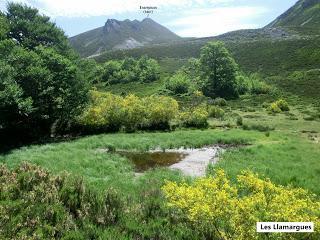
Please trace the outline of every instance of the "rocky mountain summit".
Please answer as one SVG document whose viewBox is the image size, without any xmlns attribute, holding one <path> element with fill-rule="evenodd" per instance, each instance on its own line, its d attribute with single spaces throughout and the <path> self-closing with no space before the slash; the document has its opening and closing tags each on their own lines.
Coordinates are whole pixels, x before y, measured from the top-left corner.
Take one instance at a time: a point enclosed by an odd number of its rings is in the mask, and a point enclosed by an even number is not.
<svg viewBox="0 0 320 240">
<path fill-rule="evenodd" d="M 114 19 L 108 19 L 103 27 L 97 28 L 70 38 L 71 45 L 84 57 L 93 56 L 97 55 L 104 51 L 119 49 L 128 49 L 145 46 L 152 44 L 158 44 L 179 41 L 181 38 L 163 26 L 159 24 L 150 18 L 146 18 L 141 21 L 135 20 L 131 21 L 128 19 L 121 21 Z"/>
</svg>

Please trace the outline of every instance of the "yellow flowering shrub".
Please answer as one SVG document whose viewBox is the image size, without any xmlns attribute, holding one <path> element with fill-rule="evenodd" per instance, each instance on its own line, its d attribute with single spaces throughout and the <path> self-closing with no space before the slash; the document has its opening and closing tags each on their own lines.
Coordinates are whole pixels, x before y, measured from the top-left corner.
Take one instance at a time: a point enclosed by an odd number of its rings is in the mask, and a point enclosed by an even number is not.
<svg viewBox="0 0 320 240">
<path fill-rule="evenodd" d="M 218 170 L 214 177 L 202 178 L 198 179 L 191 185 L 185 183 L 179 184 L 172 182 L 167 182 L 162 188 L 166 198 L 168 207 L 175 209 L 177 213 L 187 218 L 192 226 L 200 232 L 208 239 L 236 239 L 243 240 L 250 239 L 320 239 L 320 202 L 312 195 L 305 190 L 275 185 L 269 179 L 263 180 L 251 172 L 244 172 L 237 177 L 237 184 L 231 184 L 223 170 Z M 297 234 L 279 233 L 270 233 L 267 238 L 265 234 L 256 233 L 256 222 L 314 222 L 315 226 L 315 233 L 301 233 Z"/>
<path fill-rule="evenodd" d="M 127 130 L 132 131 L 136 129 L 140 126 L 142 125 L 145 120 L 146 116 L 146 108 L 141 98 L 131 94 L 131 95 L 126 96 L 123 100 L 124 117 L 122 120 L 122 122 L 124 126 Z"/>
<path fill-rule="evenodd" d="M 110 130 L 118 130 L 121 126 L 121 122 L 124 117 L 123 101 L 122 97 L 108 93 L 104 93 L 96 91 L 91 91 L 91 103 L 87 109 L 86 109 L 81 117 L 80 122 L 85 125 L 93 127 L 103 127 Z"/>
<path fill-rule="evenodd" d="M 269 111 L 275 113 L 280 113 L 284 111 L 288 111 L 290 110 L 289 105 L 284 99 L 280 99 L 270 104 L 270 106 L 268 108 Z"/>
<path fill-rule="evenodd" d="M 91 103 L 84 111 L 80 119 L 80 123 L 85 126 L 94 128 L 111 130 L 116 131 L 123 127 L 128 131 L 133 131 L 139 128 L 162 128 L 164 125 L 167 129 L 169 126 L 169 122 L 175 117 L 179 110 L 179 106 L 176 100 L 170 97 L 160 96 L 153 96 L 142 98 L 140 98 L 134 95 L 130 95 L 123 97 L 108 93 L 99 92 L 94 90 L 95 91 L 91 91 Z"/>
<path fill-rule="evenodd" d="M 143 100 L 145 106 L 147 110 L 146 113 L 146 125 L 151 128 L 163 128 L 161 127 L 167 128 L 170 120 L 174 119 L 179 111 L 179 107 L 178 102 L 174 99 L 170 97 L 164 96 L 148 96 L 150 97 L 145 97 Z"/>
<path fill-rule="evenodd" d="M 208 126 L 208 122 L 207 122 L 209 115 L 209 114 L 205 106 L 199 106 L 182 113 L 181 111 L 180 116 L 180 121 L 181 121 L 183 126 L 188 127 L 190 127 L 203 128 Z"/>
</svg>

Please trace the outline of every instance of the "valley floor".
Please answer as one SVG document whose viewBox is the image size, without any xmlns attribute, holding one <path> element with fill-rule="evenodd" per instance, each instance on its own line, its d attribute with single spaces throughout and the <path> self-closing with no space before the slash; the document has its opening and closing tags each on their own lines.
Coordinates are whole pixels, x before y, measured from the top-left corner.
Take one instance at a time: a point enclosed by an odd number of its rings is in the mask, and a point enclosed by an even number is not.
<svg viewBox="0 0 320 240">
<path fill-rule="evenodd" d="M 213 168 L 222 168 L 234 179 L 243 170 L 249 169 L 267 178 L 278 184 L 305 188 L 318 195 L 320 191 L 318 184 L 320 180 L 320 145 L 319 141 L 320 125 L 319 120 L 307 121 L 298 108 L 292 109 L 290 114 L 269 115 L 263 110 L 240 109 L 233 111 L 227 114 L 224 121 L 212 119 L 210 123 L 211 129 L 203 130 L 178 130 L 171 132 L 149 132 L 129 134 L 125 133 L 105 134 L 85 137 L 65 142 L 31 146 L 21 148 L 0 156 L 0 162 L 4 163 L 11 167 L 17 166 L 24 161 L 28 161 L 48 169 L 55 174 L 64 171 L 83 177 L 90 185 L 99 189 L 103 189 L 112 187 L 117 189 L 125 195 L 134 194 L 140 187 L 141 181 L 135 177 L 133 165 L 125 158 L 115 153 L 100 152 L 99 149 L 116 149 L 139 150 L 143 151 L 157 148 L 166 149 L 184 147 L 199 147 L 216 144 L 226 144 L 239 145 L 239 147 L 228 149 Z M 169 180 L 187 178 L 178 172 L 164 168 L 147 171 L 141 178 L 146 179 L 154 179 L 160 186 L 165 178 Z M 234 112 L 243 117 L 244 127 L 236 127 L 233 117 Z"/>
</svg>

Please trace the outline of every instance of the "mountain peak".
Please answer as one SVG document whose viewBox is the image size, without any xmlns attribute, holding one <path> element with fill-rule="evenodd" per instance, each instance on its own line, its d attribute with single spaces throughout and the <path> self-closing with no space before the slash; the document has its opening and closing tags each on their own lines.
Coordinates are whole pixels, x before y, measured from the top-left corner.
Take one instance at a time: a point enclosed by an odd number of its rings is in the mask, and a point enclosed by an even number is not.
<svg viewBox="0 0 320 240">
<path fill-rule="evenodd" d="M 166 28 L 150 18 L 146 18 L 141 21 L 126 19 L 122 21 L 115 19 L 108 19 L 103 27 L 86 32 L 70 38 L 71 45 L 83 56 L 90 56 L 99 54 L 103 51 L 118 49 L 123 49 L 134 48 L 153 44 L 166 43 L 182 39 L 181 38 Z"/>
</svg>

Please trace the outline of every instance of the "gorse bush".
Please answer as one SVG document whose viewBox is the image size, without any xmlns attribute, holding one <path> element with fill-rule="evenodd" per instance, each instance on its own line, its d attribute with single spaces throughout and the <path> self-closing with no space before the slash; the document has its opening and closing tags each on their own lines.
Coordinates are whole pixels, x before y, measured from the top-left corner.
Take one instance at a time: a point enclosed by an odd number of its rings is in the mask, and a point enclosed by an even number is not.
<svg viewBox="0 0 320 240">
<path fill-rule="evenodd" d="M 289 105 L 284 99 L 280 99 L 276 102 L 277 106 L 282 110 L 280 111 L 288 111 L 290 110 Z"/>
<path fill-rule="evenodd" d="M 114 95 L 110 93 L 104 93 L 96 91 L 91 91 L 91 103 L 85 110 L 78 122 L 90 130 L 117 131 L 123 127 L 127 131 L 132 131 L 143 128 L 144 129 L 168 129 L 170 126 L 170 122 L 177 115 L 179 107 L 177 101 L 172 98 L 164 96 L 153 96 L 142 98 L 140 98 L 134 95 L 129 95 L 125 97 Z"/>
<path fill-rule="evenodd" d="M 11 171 L 3 165 L 0 166 L 0 207 L 1 239 L 72 239 L 71 236 L 77 236 L 77 239 L 87 239 L 92 238 L 97 240 L 99 227 L 105 227 L 114 225 L 118 223 L 124 210 L 122 200 L 115 191 L 110 189 L 104 195 L 86 187 L 81 178 L 75 178 L 67 175 L 59 176 L 54 176 L 45 170 L 36 166 L 24 163 L 19 167 Z"/>
<path fill-rule="evenodd" d="M 160 79 L 160 73 L 159 66 L 156 60 L 144 56 L 137 60 L 133 58 L 126 58 L 123 60 L 113 60 L 109 61 L 102 65 L 102 67 L 98 69 L 101 73 L 97 74 L 101 76 L 100 82 L 111 84 L 123 83 L 136 82 L 136 81 L 145 83 L 155 81 Z"/>
<path fill-rule="evenodd" d="M 289 105 L 284 99 L 280 99 L 270 104 L 269 108 L 268 106 L 268 111 L 269 111 L 273 113 L 280 113 L 284 111 L 289 111 L 290 109 Z"/>
<path fill-rule="evenodd" d="M 170 121 L 174 119 L 177 115 L 179 112 L 179 106 L 178 102 L 174 99 L 170 97 L 164 96 L 151 96 L 143 98 L 143 100 L 145 108 L 145 113 L 146 119 L 144 124 L 146 128 L 153 129 L 167 129 L 169 126 Z"/>
<path fill-rule="evenodd" d="M 197 179 L 193 184 L 178 184 L 174 182 L 167 182 L 162 188 L 168 202 L 169 207 L 176 210 L 177 214 L 180 214 L 180 219 L 187 218 L 192 228 L 196 229 L 203 234 L 205 239 L 264 239 L 264 236 L 256 232 L 256 222 L 313 222 L 315 225 L 315 233 L 299 233 L 299 239 L 319 239 L 320 235 L 320 202 L 312 195 L 302 189 L 297 189 L 275 185 L 269 180 L 263 180 L 251 172 L 244 172 L 238 176 L 238 180 L 237 184 L 231 184 L 223 170 L 218 170 L 213 177 Z M 267 239 L 292 239 L 295 237 L 287 233 L 270 233 Z"/>
</svg>

